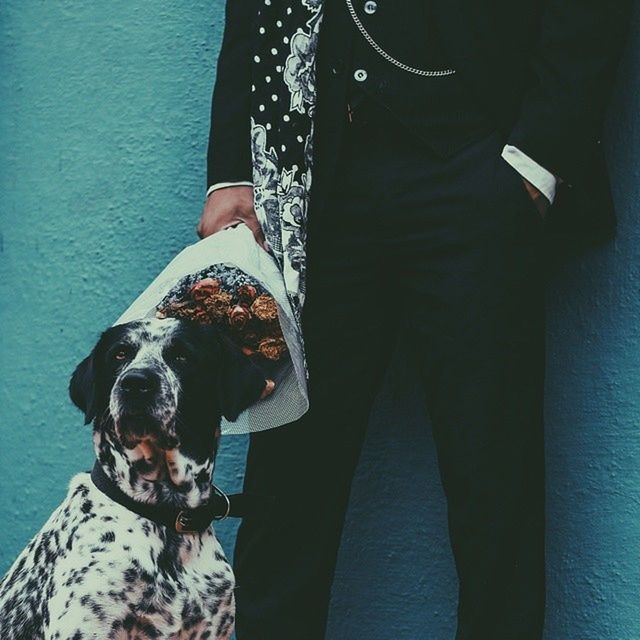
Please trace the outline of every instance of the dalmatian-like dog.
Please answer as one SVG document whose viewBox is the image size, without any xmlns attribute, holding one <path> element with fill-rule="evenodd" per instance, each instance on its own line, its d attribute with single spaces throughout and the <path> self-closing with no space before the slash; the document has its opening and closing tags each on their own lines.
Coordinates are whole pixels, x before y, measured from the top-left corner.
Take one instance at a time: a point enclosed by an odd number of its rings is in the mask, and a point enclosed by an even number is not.
<svg viewBox="0 0 640 640">
<path fill-rule="evenodd" d="M 0 640 L 169 639 L 173 640 L 226 639 L 232 634 L 235 610 L 233 573 L 211 526 L 202 532 L 182 533 L 135 513 L 98 490 L 88 473 L 79 473 L 72 478 L 66 498 L 18 558 L 0 584 Z M 211 481 L 219 438 L 221 415 L 233 422 L 244 409 L 266 395 L 274 385 L 240 350 L 214 327 L 173 319 L 146 319 L 107 328 L 92 351 L 75 369 L 69 387 L 71 399 L 85 414 L 85 425 L 93 421 L 93 441 L 98 463 L 108 478 L 137 503 L 192 509 L 206 502 L 212 490 Z"/>
</svg>

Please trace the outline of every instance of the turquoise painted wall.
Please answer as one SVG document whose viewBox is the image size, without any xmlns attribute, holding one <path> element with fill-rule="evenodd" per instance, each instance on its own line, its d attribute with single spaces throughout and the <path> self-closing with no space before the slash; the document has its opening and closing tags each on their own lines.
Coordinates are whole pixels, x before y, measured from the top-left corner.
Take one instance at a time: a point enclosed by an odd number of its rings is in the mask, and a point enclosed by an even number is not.
<svg viewBox="0 0 640 640">
<path fill-rule="evenodd" d="M 0 3 L 0 481 L 0 571 L 4 571 L 64 495 L 70 474 L 91 466 L 90 433 L 67 399 L 67 378 L 100 333 L 184 244 L 192 241 L 202 202 L 210 96 L 222 27 L 222 0 L 177 3 L 5 0 Z M 568 262 L 549 284 L 548 296 L 549 325 L 547 403 L 549 600 L 546 640 L 638 640 L 640 636 L 640 362 L 640 40 L 636 37 L 628 47 L 610 114 L 607 145 L 620 221 L 617 240 Z M 455 578 L 446 535 L 445 510 L 431 438 L 422 402 L 400 349 L 377 402 L 353 493 L 333 596 L 329 640 L 388 640 L 391 624 L 394 640 L 451 639 L 454 626 Z M 228 437 L 220 453 L 218 482 L 231 490 L 241 486 L 245 438 Z M 218 531 L 230 554 L 235 527 L 227 524 Z M 632 27 L 637 36 L 640 18 L 637 6 Z"/>
</svg>

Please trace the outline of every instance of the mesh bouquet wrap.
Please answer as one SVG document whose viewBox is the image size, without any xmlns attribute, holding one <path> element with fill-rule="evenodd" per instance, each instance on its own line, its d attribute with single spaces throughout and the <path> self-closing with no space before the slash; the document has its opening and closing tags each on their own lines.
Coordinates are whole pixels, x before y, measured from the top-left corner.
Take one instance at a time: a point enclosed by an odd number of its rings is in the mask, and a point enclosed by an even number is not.
<svg viewBox="0 0 640 640">
<path fill-rule="evenodd" d="M 275 383 L 275 391 L 243 412 L 234 423 L 222 418 L 222 433 L 242 434 L 274 428 L 296 420 L 308 410 L 307 374 L 302 337 L 287 296 L 282 275 L 274 258 L 257 244 L 250 229 L 244 223 L 218 232 L 182 250 L 118 319 L 114 325 L 148 317 L 182 317 L 219 326 Z"/>
</svg>

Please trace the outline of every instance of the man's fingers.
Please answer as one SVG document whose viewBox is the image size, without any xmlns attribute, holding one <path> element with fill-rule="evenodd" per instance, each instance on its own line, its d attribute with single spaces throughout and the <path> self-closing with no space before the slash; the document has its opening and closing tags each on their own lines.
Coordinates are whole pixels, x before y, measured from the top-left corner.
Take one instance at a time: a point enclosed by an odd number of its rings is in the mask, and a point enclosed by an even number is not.
<svg viewBox="0 0 640 640">
<path fill-rule="evenodd" d="M 234 227 L 243 222 L 245 222 L 243 220 L 239 219 L 235 219 L 226 224 L 219 229 L 220 230 Z"/>
<path fill-rule="evenodd" d="M 253 234 L 256 241 L 261 247 L 267 251 L 266 240 L 264 234 L 255 214 L 252 217 L 244 221 L 247 226 L 249 227 Z"/>
<path fill-rule="evenodd" d="M 241 223 L 245 223 L 251 231 L 257 243 L 268 252 L 268 245 L 253 206 L 253 195 L 252 188 L 242 187 L 232 187 L 223 189 L 214 192 L 205 203 L 200 221 L 196 227 L 196 232 L 199 238 L 205 238 L 221 230 L 234 227 Z"/>
<path fill-rule="evenodd" d="M 253 236 L 257 244 L 262 247 L 266 251 L 268 251 L 265 237 L 261 229 L 252 229 Z"/>
<path fill-rule="evenodd" d="M 549 201 L 545 195 L 536 187 L 526 179 L 523 177 L 522 179 L 529 195 L 532 199 L 542 218 L 545 218 L 548 209 L 550 205 Z"/>
<path fill-rule="evenodd" d="M 547 213 L 550 206 L 549 202 L 545 196 L 541 196 L 535 200 L 536 206 L 540 214 L 543 219 L 545 218 Z"/>
</svg>

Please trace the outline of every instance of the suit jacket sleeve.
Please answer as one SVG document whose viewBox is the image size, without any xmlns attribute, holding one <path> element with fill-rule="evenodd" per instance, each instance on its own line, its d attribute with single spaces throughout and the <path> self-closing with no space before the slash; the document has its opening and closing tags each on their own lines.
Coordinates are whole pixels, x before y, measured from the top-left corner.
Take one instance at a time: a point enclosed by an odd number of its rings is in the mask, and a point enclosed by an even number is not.
<svg viewBox="0 0 640 640">
<path fill-rule="evenodd" d="M 601 134 L 602 122 L 615 77 L 617 62 L 623 47 L 631 3 L 627 0 L 547 0 L 542 17 L 540 36 L 531 60 L 531 69 L 534 81 L 523 102 L 521 111 L 508 141 L 554 174 L 570 182 L 580 174 Z"/>
<path fill-rule="evenodd" d="M 218 59 L 216 76 L 211 105 L 211 120 L 207 156 L 207 185 L 223 182 L 252 181 L 252 172 L 250 130 L 251 64 L 255 23 L 258 9 L 257 0 L 226 0 L 225 23 L 223 41 Z"/>
</svg>

